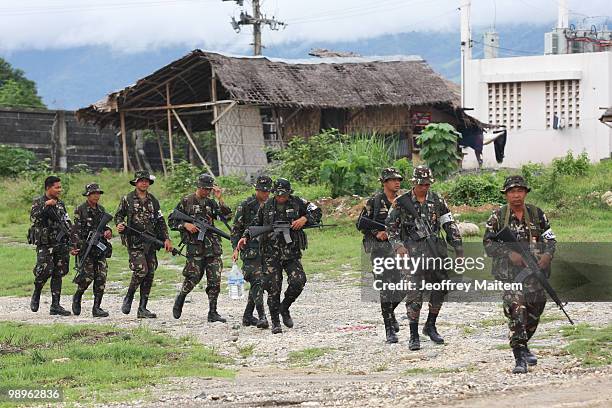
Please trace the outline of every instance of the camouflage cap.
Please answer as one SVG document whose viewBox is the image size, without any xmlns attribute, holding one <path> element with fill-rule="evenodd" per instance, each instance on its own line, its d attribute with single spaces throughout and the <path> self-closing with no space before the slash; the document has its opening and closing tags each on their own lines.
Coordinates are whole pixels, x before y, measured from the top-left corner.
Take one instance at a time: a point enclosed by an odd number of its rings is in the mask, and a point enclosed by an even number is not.
<svg viewBox="0 0 612 408">
<path fill-rule="evenodd" d="M 155 180 L 155 176 L 150 174 L 149 172 L 145 170 L 140 170 L 142 171 L 136 171 L 134 177 L 130 182 L 131 185 L 135 186 L 138 180 L 143 179 L 148 179 L 151 185 L 153 184 Z"/>
<path fill-rule="evenodd" d="M 391 168 L 386 168 L 382 170 L 381 175 L 379 179 L 379 181 L 384 182 L 391 179 L 396 179 L 403 180 L 403 176 L 401 174 L 396 168 L 390 167 Z"/>
<path fill-rule="evenodd" d="M 254 188 L 259 191 L 262 191 L 267 192 L 271 191 L 273 182 L 271 178 L 268 176 L 263 175 L 258 177 L 254 185 Z"/>
<path fill-rule="evenodd" d="M 413 176 L 411 180 L 417 184 L 432 184 L 436 181 L 434 180 L 432 172 L 430 168 L 424 165 L 420 165 L 415 167 L 413 171 Z"/>
<path fill-rule="evenodd" d="M 508 190 L 514 187 L 521 187 L 525 188 L 528 193 L 530 191 L 530 187 L 528 185 L 526 181 L 522 176 L 518 175 L 514 175 L 512 176 L 508 176 L 505 180 L 503 187 L 500 191 L 500 192 L 505 194 Z"/>
<path fill-rule="evenodd" d="M 85 186 L 85 190 L 82 194 L 83 196 L 87 196 L 93 193 L 98 193 L 103 194 L 104 192 L 102 191 L 97 183 L 90 183 Z"/>
<path fill-rule="evenodd" d="M 197 187 L 200 188 L 213 188 L 215 184 L 215 180 L 214 177 L 209 174 L 201 174 L 198 178 L 197 183 Z"/>
<path fill-rule="evenodd" d="M 288 180 L 284 178 L 280 178 L 275 181 L 273 186 L 272 191 L 275 195 L 289 195 L 294 192 L 291 188 L 291 184 L 290 184 L 289 180 Z"/>
</svg>

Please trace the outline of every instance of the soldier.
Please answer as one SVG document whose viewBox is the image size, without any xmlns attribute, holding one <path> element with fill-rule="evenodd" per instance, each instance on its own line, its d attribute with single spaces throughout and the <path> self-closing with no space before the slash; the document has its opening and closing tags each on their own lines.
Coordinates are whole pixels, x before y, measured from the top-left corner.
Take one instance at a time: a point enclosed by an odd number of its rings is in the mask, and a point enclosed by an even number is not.
<svg viewBox="0 0 612 408">
<path fill-rule="evenodd" d="M 250 283 L 250 287 L 247 304 L 243 316 L 243 325 L 248 326 L 252 325 L 266 330 L 269 326 L 266 316 L 263 301 L 263 290 L 262 286 L 263 264 L 259 248 L 259 239 L 251 239 L 249 243 L 241 252 L 236 248 L 240 239 L 243 235 L 245 231 L 255 218 L 260 207 L 268 200 L 272 186 L 272 179 L 267 176 L 261 176 L 257 178 L 255 185 L 255 194 L 245 200 L 237 207 L 235 220 L 232 230 L 232 245 L 234 249 L 233 260 L 237 261 L 239 251 L 243 263 L 242 268 L 245 280 Z M 258 311 L 259 320 L 252 315 L 255 307 Z"/>
<path fill-rule="evenodd" d="M 422 257 L 429 265 L 416 271 L 411 271 L 410 280 L 417 285 L 417 290 L 409 290 L 406 301 L 406 306 L 410 330 L 409 350 L 420 350 L 420 340 L 418 332 L 418 324 L 423 297 L 423 291 L 419 289 L 422 281 L 431 282 L 438 282 L 447 279 L 447 273 L 434 262 L 429 262 L 439 257 L 446 258 L 447 254 L 446 246 L 440 235 L 441 229 L 445 231 L 447 241 L 455 250 L 457 257 L 463 257 L 462 239 L 458 228 L 444 199 L 437 194 L 429 190 L 431 185 L 434 181 L 431 170 L 425 166 L 421 165 L 414 168 L 412 180 L 413 186 L 411 191 L 397 198 L 386 221 L 388 238 L 396 254 L 401 256 Z M 435 290 L 430 293 L 428 318 L 423 328 L 423 334 L 429 336 L 431 340 L 437 344 L 441 344 L 445 341 L 439 334 L 436 327 L 436 320 L 444 300 L 445 291 Z M 438 257 L 434 254 L 425 241 L 418 236 L 415 220 L 408 206 L 414 207 L 415 211 L 424 221 L 429 223 L 433 234 L 438 253 Z"/>
<path fill-rule="evenodd" d="M 376 193 L 368 200 L 360 215 L 384 225 L 389 212 L 398 194 L 403 176 L 394 168 L 387 168 L 382 170 L 379 180 L 383 187 L 382 191 Z M 399 293 L 380 290 L 381 311 L 385 327 L 387 343 L 397 343 L 398 339 L 395 333 L 399 331 L 400 327 L 395 317 L 394 310 L 404 297 Z M 364 250 L 369 253 L 372 261 L 376 258 L 394 257 L 394 253 L 385 230 L 367 229 L 361 228 L 360 230 L 364 235 L 363 242 Z M 379 278 L 384 282 L 399 282 L 399 273 L 396 269 L 390 270 L 385 270 Z"/>
<path fill-rule="evenodd" d="M 51 279 L 51 287 L 52 301 L 49 314 L 65 316 L 72 314 L 60 305 L 60 300 L 62 284 L 62 277 L 69 272 L 70 232 L 70 221 L 64 204 L 60 199 L 62 188 L 61 180 L 56 176 L 48 176 L 44 182 L 45 194 L 34 199 L 31 207 L 30 218 L 32 224 L 28 232 L 28 243 L 36 245 L 37 257 L 36 265 L 33 270 L 34 276 L 34 289 L 31 299 L 30 307 L 33 312 L 38 312 L 41 292 L 47 280 Z"/>
<path fill-rule="evenodd" d="M 158 200 L 148 191 L 150 185 L 154 183 L 155 178 L 147 171 L 137 171 L 130 184 L 135 186 L 135 190 L 122 197 L 115 215 L 115 221 L 118 231 L 122 236 L 122 244 L 128 247 L 129 263 L 132 272 L 132 277 L 121 309 L 124 314 L 129 314 L 136 289 L 140 287 L 140 302 L 137 314 L 137 318 L 156 318 L 156 314 L 149 311 L 147 305 L 154 277 L 154 273 L 158 265 L 156 250 L 137 233 L 127 227 L 146 232 L 157 237 L 164 242 L 164 247 L 167 252 L 172 251 L 172 243 L 169 238 L 167 226 L 162 214 Z"/>
<path fill-rule="evenodd" d="M 80 315 L 82 295 L 93 281 L 94 302 L 92 313 L 93 317 L 108 317 L 109 313 L 100 307 L 105 288 L 107 273 L 107 263 L 106 258 L 110 257 L 112 249 L 110 242 L 112 231 L 107 225 L 104 230 L 102 242 L 108 248 L 102 252 L 98 247 L 94 246 L 86 259 L 80 259 L 83 274 L 75 276 L 73 282 L 77 284 L 77 289 L 73 297 L 72 308 L 73 315 Z M 95 232 L 106 210 L 99 202 L 101 195 L 104 193 L 96 183 L 86 184 L 85 190 L 82 195 L 86 197 L 86 201 L 75 209 L 73 231 L 73 253 L 82 255 L 86 249 L 90 235 Z"/>
<path fill-rule="evenodd" d="M 187 260 L 183 272 L 185 278 L 180 292 L 177 296 L 173 309 L 173 315 L 176 319 L 180 318 L 186 296 L 195 288 L 206 272 L 207 284 L 206 290 L 209 300 L 208 322 L 226 322 L 226 319 L 219 315 L 217 311 L 217 302 L 220 291 L 222 264 L 221 256 L 222 252 L 220 237 L 208 231 L 202 242 L 197 240 L 199 229 L 193 224 L 176 220 L 171 217 L 170 222 L 172 229 L 180 231 L 182 242 L 187 244 Z M 195 218 L 203 218 L 212 225 L 214 219 L 222 219 L 231 215 L 231 209 L 224 204 L 221 189 L 215 185 L 213 176 L 206 174 L 201 174 L 197 181 L 197 188 L 195 192 L 182 198 L 175 209 Z M 218 203 L 210 196 L 212 190 Z"/>
<path fill-rule="evenodd" d="M 259 209 L 256 217 L 251 225 L 256 226 L 272 225 L 276 222 L 291 222 L 291 243 L 286 243 L 282 234 L 269 234 L 261 238 L 261 251 L 264 262 L 264 273 L 263 288 L 268 294 L 268 305 L 271 317 L 273 334 L 282 333 L 279 317 L 279 312 L 282 317 L 284 325 L 290 328 L 294 325 L 290 313 L 290 307 L 300 295 L 306 283 L 306 276 L 301 263 L 302 250 L 306 249 L 307 243 L 306 233 L 301 229 L 307 224 L 316 224 L 320 222 L 322 214 L 320 209 L 306 200 L 292 195 L 293 191 L 289 181 L 283 178 L 279 178 L 275 182 L 272 190 L 274 197 L 268 199 Z M 280 293 L 282 288 L 283 270 L 287 273 L 288 286 L 285 292 L 283 302 L 280 301 Z M 249 238 L 248 228 L 236 246 L 239 251 L 248 244 Z"/>
<path fill-rule="evenodd" d="M 500 242 L 495 241 L 496 234 L 506 226 L 516 235 L 518 241 L 528 245 L 531 251 L 538 260 L 538 266 L 546 276 L 550 276 L 550 267 L 556 245 L 555 235 L 544 212 L 538 207 L 524 203 L 530 189 L 522 176 L 511 176 L 506 178 L 502 191 L 508 203 L 493 212 L 487 222 L 483 240 L 486 253 L 493 258 L 492 273 L 497 280 L 504 282 L 523 282 L 522 291 L 505 291 L 503 295 L 504 314 L 508 320 L 509 332 L 509 340 L 515 359 L 514 373 L 527 373 L 527 365 L 537 365 L 537 358 L 528 348 L 528 342 L 535 332 L 546 303 L 546 296 L 543 288 L 535 276 L 524 273 L 526 266 L 521 256 Z"/>
</svg>

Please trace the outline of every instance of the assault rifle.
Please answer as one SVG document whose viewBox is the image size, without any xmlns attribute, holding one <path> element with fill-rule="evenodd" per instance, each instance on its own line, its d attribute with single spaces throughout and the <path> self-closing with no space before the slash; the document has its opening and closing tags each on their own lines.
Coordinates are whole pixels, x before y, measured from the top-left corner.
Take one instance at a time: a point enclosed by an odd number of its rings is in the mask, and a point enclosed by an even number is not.
<svg viewBox="0 0 612 408">
<path fill-rule="evenodd" d="M 62 218 L 54 205 L 49 207 L 49 211 L 54 217 L 58 222 L 60 227 L 60 231 L 56 238 L 59 243 L 66 237 L 70 240 L 71 234 L 71 225 L 65 214 Z"/>
<path fill-rule="evenodd" d="M 415 233 L 417 242 L 424 239 L 428 247 L 434 257 L 439 257 L 441 256 L 438 250 L 436 241 L 437 235 L 433 233 L 431 226 L 428 220 L 418 214 L 410 197 L 410 195 L 403 195 L 397 199 L 398 203 L 408 210 L 411 215 L 413 216 L 416 228 Z"/>
<path fill-rule="evenodd" d="M 258 226 L 252 226 L 248 227 L 249 235 L 250 238 L 254 238 L 264 234 L 272 232 L 275 234 L 282 235 L 286 243 L 288 244 L 293 242 L 290 233 L 291 229 L 291 223 L 284 221 L 277 221 L 270 225 Z M 304 225 L 302 229 L 318 228 L 327 227 L 334 227 L 338 225 L 334 224 L 329 224 L 325 225 L 321 224 Z"/>
<path fill-rule="evenodd" d="M 94 246 L 96 247 L 103 253 L 108 249 L 107 245 L 102 242 L 101 238 L 103 238 L 104 232 L 106 228 L 107 223 L 114 218 L 108 213 L 104 213 L 95 231 L 91 231 L 88 237 L 87 245 L 86 249 L 83 254 L 78 256 L 78 262 L 75 263 L 75 269 L 77 273 L 74 279 L 75 283 L 76 282 L 81 279 L 84 273 L 83 266 L 84 263 Z"/>
<path fill-rule="evenodd" d="M 230 235 L 206 222 L 203 218 L 195 218 L 183 213 L 176 209 L 170 214 L 169 218 L 174 220 L 191 223 L 197 227 L 199 231 L 197 238 L 198 241 L 202 241 L 204 238 L 206 233 L 209 231 L 228 240 L 232 240 L 231 239 Z"/>
<path fill-rule="evenodd" d="M 387 229 L 386 228 L 385 224 L 372 220 L 371 219 L 366 217 L 362 214 L 359 218 L 357 223 L 357 227 L 360 231 L 367 230 L 385 231 Z"/>
<path fill-rule="evenodd" d="M 534 255 L 523 245 L 518 241 L 516 235 L 506 226 L 496 234 L 494 240 L 507 244 L 511 250 L 517 252 L 521 257 L 527 266 L 526 268 L 527 272 L 526 277 L 533 274 L 537 279 L 548 294 L 564 314 L 572 326 L 574 323 L 565 310 L 563 304 L 549 282 L 547 278 L 541 270 Z"/>
<path fill-rule="evenodd" d="M 142 231 L 129 225 L 124 224 L 127 230 L 129 230 L 134 233 L 140 236 L 147 244 L 151 246 L 157 251 L 164 248 L 164 242 L 158 239 L 154 236 L 150 234 L 145 231 Z M 173 248 L 171 252 L 172 256 L 178 256 L 176 255 L 185 256 L 180 251 L 175 248 Z"/>
</svg>

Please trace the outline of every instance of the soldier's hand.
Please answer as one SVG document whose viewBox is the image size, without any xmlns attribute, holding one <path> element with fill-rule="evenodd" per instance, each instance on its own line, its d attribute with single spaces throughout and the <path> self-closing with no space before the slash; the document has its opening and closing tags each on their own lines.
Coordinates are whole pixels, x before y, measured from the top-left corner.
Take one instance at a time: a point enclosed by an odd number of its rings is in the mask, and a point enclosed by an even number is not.
<svg viewBox="0 0 612 408">
<path fill-rule="evenodd" d="M 307 222 L 307 218 L 304 216 L 301 217 L 293 221 L 291 225 L 291 228 L 295 230 L 300 230 Z"/>
<path fill-rule="evenodd" d="M 540 269 L 545 269 L 549 267 L 551 262 L 552 257 L 549 254 L 545 253 L 540 256 L 538 261 L 538 265 Z"/>
<path fill-rule="evenodd" d="M 112 232 L 109 228 L 108 230 L 105 230 L 103 235 L 106 240 L 110 240 L 112 237 Z"/>
<path fill-rule="evenodd" d="M 397 255 L 402 256 L 408 256 L 409 254 L 408 249 L 403 246 L 399 246 L 395 251 Z"/>
<path fill-rule="evenodd" d="M 388 240 L 388 236 L 386 232 L 387 231 L 380 231 L 376 233 L 376 238 L 381 241 L 385 241 Z"/>
<path fill-rule="evenodd" d="M 247 238 L 245 236 L 238 241 L 237 247 L 236 245 L 236 250 L 239 251 L 245 246 L 247 242 Z"/>
<path fill-rule="evenodd" d="M 45 201 L 45 206 L 55 206 L 57 204 L 57 200 L 53 199 L 48 199 L 50 200 Z"/>
<path fill-rule="evenodd" d="M 193 224 L 189 223 L 185 223 L 184 226 L 185 229 L 190 233 L 194 234 L 199 232 L 199 228 L 197 227 Z"/>
<path fill-rule="evenodd" d="M 220 187 L 215 185 L 216 186 L 213 186 L 212 190 L 216 199 L 219 200 L 223 199 L 222 198 L 222 191 Z"/>
<path fill-rule="evenodd" d="M 232 257 L 233 262 L 236 262 L 238 260 L 239 252 L 238 248 L 234 249 Z"/>
<path fill-rule="evenodd" d="M 167 252 L 171 252 L 173 248 L 172 242 L 168 239 L 167 238 L 164 242 L 164 248 Z"/>
<path fill-rule="evenodd" d="M 523 259 L 520 254 L 514 251 L 511 251 L 509 257 L 513 265 L 520 266 L 525 266 Z"/>
<path fill-rule="evenodd" d="M 70 251 L 70 254 L 73 256 L 75 256 L 79 254 L 80 250 L 76 248 L 72 248 Z"/>
<path fill-rule="evenodd" d="M 125 231 L 126 227 L 124 223 L 121 223 L 117 225 L 117 229 L 119 233 L 123 233 Z"/>
</svg>

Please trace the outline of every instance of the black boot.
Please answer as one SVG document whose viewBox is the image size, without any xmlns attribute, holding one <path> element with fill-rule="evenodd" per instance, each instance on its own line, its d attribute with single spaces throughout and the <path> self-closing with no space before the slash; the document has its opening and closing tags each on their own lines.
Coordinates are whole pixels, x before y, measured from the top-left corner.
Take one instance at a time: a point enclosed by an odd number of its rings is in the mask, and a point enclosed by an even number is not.
<svg viewBox="0 0 612 408">
<path fill-rule="evenodd" d="M 37 312 L 39 308 L 41 292 L 42 292 L 42 285 L 35 285 L 34 288 L 31 299 L 30 307 L 33 312 Z"/>
<path fill-rule="evenodd" d="M 129 288 L 127 293 L 123 301 L 122 307 L 121 309 L 122 313 L 126 314 L 126 315 L 130 313 L 132 304 L 134 298 L 135 290 Z"/>
<path fill-rule="evenodd" d="M 60 295 L 58 294 L 53 294 L 52 297 L 52 302 L 50 308 L 50 315 L 56 315 L 67 316 L 71 315 L 70 311 L 65 310 L 60 304 Z"/>
<path fill-rule="evenodd" d="M 390 317 L 384 319 L 385 330 L 386 336 L 386 343 L 390 344 L 399 342 L 398 341 L 398 339 L 396 335 L 396 332 L 393 326 L 393 319 Z"/>
<path fill-rule="evenodd" d="M 148 298 L 147 296 L 143 296 L 141 295 L 139 306 L 137 313 L 137 318 L 157 318 L 156 314 L 150 311 L 146 308 L 148 302 Z"/>
<path fill-rule="evenodd" d="M 257 328 L 264 329 L 265 329 L 269 328 L 269 324 L 266 316 L 265 309 L 263 304 L 259 304 L 261 305 L 256 305 L 256 307 L 258 314 L 259 318 L 257 324 Z"/>
<path fill-rule="evenodd" d="M 525 347 L 524 352 L 524 357 L 526 362 L 528 366 L 533 366 L 537 365 L 537 357 L 530 351 L 528 347 Z"/>
<path fill-rule="evenodd" d="M 243 326 L 256 326 L 259 320 L 253 316 L 253 312 L 255 307 L 255 305 L 251 300 L 250 296 L 243 314 L 242 323 Z"/>
<path fill-rule="evenodd" d="M 410 329 L 409 350 L 415 351 L 420 349 L 420 340 L 418 332 L 418 322 L 410 322 L 409 325 Z"/>
<path fill-rule="evenodd" d="M 400 326 L 396 319 L 394 312 L 391 312 L 391 323 L 395 333 L 396 333 L 400 331 Z"/>
<path fill-rule="evenodd" d="M 289 305 L 284 301 L 282 301 L 280 307 L 280 313 L 284 325 L 289 328 L 293 328 L 294 324 L 289 311 Z"/>
<path fill-rule="evenodd" d="M 80 315 L 81 311 L 81 304 L 83 292 L 79 290 L 77 290 L 73 296 L 72 305 L 72 313 L 77 316 Z"/>
<path fill-rule="evenodd" d="M 215 299 L 209 301 L 209 309 L 208 316 L 207 318 L 208 322 L 219 322 L 226 323 L 226 319 L 219 315 L 217 311 L 217 300 Z"/>
<path fill-rule="evenodd" d="M 104 294 L 100 293 L 98 294 L 94 294 L 94 304 L 92 310 L 92 316 L 95 317 L 108 317 L 109 313 L 101 308 L 101 303 L 103 295 Z"/>
<path fill-rule="evenodd" d="M 423 328 L 423 334 L 429 336 L 432 341 L 437 344 L 443 344 L 444 340 L 438 333 L 435 325 L 437 317 L 437 315 L 429 313 L 427 320 Z"/>
<path fill-rule="evenodd" d="M 515 359 L 515 366 L 512 371 L 513 374 L 522 374 L 527 373 L 527 363 L 525 359 L 525 348 L 521 347 L 516 347 L 512 349 Z"/>
<path fill-rule="evenodd" d="M 271 313 L 271 323 L 272 321 L 271 332 L 274 334 L 278 334 L 283 332 L 280 322 L 279 316 L 280 315 Z"/>
<path fill-rule="evenodd" d="M 182 313 L 182 309 L 184 305 L 186 297 L 187 294 L 181 292 L 177 295 L 173 308 L 173 316 L 175 319 L 179 319 L 181 317 Z"/>
</svg>

